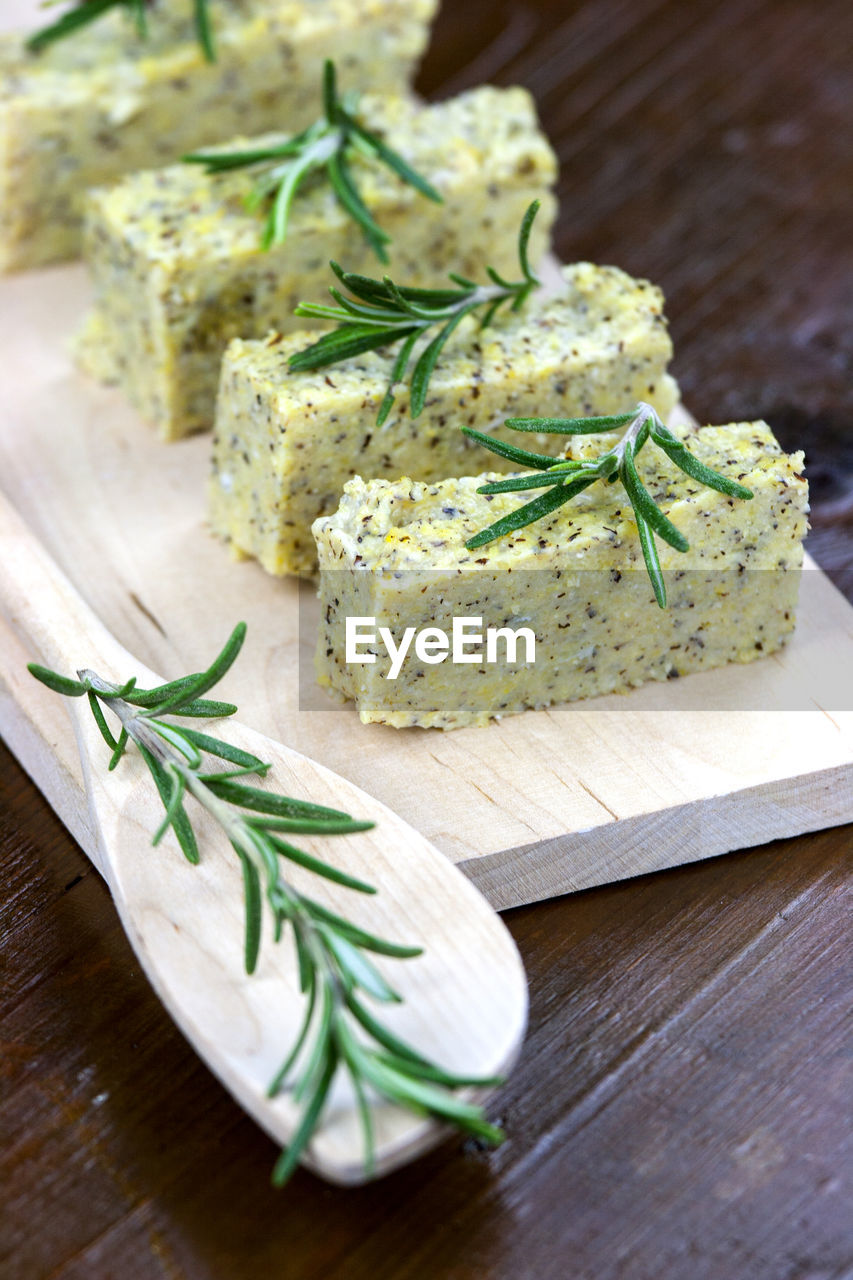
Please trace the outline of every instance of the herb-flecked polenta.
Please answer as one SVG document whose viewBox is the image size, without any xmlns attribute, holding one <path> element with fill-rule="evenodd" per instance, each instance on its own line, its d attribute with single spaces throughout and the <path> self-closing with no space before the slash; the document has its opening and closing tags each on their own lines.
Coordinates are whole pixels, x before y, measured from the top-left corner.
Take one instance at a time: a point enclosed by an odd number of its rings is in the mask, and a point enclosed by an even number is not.
<svg viewBox="0 0 853 1280">
<path fill-rule="evenodd" d="M 357 225 L 341 207 L 322 174 L 306 183 L 294 200 L 286 242 L 265 253 L 260 245 L 264 217 L 247 211 L 243 202 L 254 181 L 245 171 L 208 175 L 193 164 L 135 175 L 92 196 L 85 240 L 95 288 L 95 306 L 79 352 L 84 368 L 119 382 L 142 413 L 170 440 L 212 424 L 221 356 L 229 340 L 304 328 L 307 321 L 292 317 L 299 300 L 324 301 L 330 280 L 329 259 L 372 275 L 378 263 Z M 544 253 L 556 206 L 550 188 L 557 168 L 552 151 L 538 127 L 534 104 L 526 90 L 482 88 L 426 108 L 407 99 L 364 95 L 358 112 L 368 128 L 381 136 L 442 193 L 444 204 L 430 202 L 388 169 L 356 154 L 351 165 L 365 202 L 378 223 L 392 238 L 390 272 L 417 285 L 441 281 L 450 267 L 467 274 L 483 274 L 487 259 L 505 271 L 514 270 L 518 226 L 532 197 L 544 204 L 533 234 L 533 254 Z"/>
<path fill-rule="evenodd" d="M 666 372 L 672 349 L 663 314 L 663 297 L 658 289 L 615 268 L 582 263 L 563 268 L 563 288 L 551 300 L 535 293 L 520 313 L 505 312 L 484 330 L 475 319 L 465 320 L 444 349 L 432 376 L 425 409 L 414 422 L 408 415 L 408 399 L 402 389 L 386 422 L 378 429 L 375 419 L 397 351 L 369 353 L 322 370 L 288 374 L 288 357 L 311 341 L 310 334 L 231 344 L 224 361 L 217 409 L 210 500 L 211 525 L 238 554 L 256 556 L 270 573 L 313 571 L 317 556 L 310 528 L 314 519 L 336 508 L 345 482 L 353 476 L 437 480 L 478 470 L 488 455 L 458 429 L 465 424 L 509 438 L 513 434 L 495 425 L 508 416 L 571 416 L 620 412 L 640 399 L 652 402 L 662 416 L 668 415 L 678 397 L 676 385 Z M 559 449 L 559 436 L 539 437 L 542 448 Z"/>
<path fill-rule="evenodd" d="M 750 502 L 731 498 L 692 482 L 659 451 L 643 451 L 637 467 L 649 492 L 691 543 L 685 554 L 659 543 L 668 596 L 668 608 L 659 610 L 645 569 L 631 506 L 620 486 L 597 484 L 550 516 L 482 549 L 467 551 L 465 541 L 530 496 L 522 494 L 477 495 L 476 490 L 490 475 L 452 479 L 431 485 L 411 481 L 351 480 L 337 512 L 314 523 L 320 562 L 321 630 L 315 659 L 320 684 L 353 701 L 363 722 L 445 728 L 481 723 L 526 709 L 595 696 L 734 662 L 750 662 L 781 648 L 793 629 L 808 505 L 802 454 L 784 455 L 765 422 L 699 428 L 689 433 L 689 447 L 701 461 L 748 486 L 755 494 Z M 482 617 L 482 627 L 531 627 L 536 635 L 535 662 L 426 665 L 410 652 L 396 680 L 385 679 L 390 667 L 384 646 L 373 646 L 374 664 L 346 664 L 344 646 L 345 617 L 373 617 L 399 640 L 405 627 L 439 626 L 449 633 L 453 617 Z"/>
<path fill-rule="evenodd" d="M 78 255 L 85 190 L 134 171 L 175 162 L 184 152 L 234 136 L 284 128 L 297 130 L 318 115 L 318 91 L 324 58 L 336 59 L 345 84 L 368 85 L 380 92 L 405 92 L 426 42 L 437 0 L 236 0 L 213 6 L 217 61 L 209 64 L 198 46 L 191 0 L 157 0 L 149 14 L 149 38 L 140 41 L 132 20 L 120 11 L 102 16 L 88 28 L 35 54 L 26 50 L 21 36 L 0 36 L 0 270 L 29 267 Z"/>
</svg>

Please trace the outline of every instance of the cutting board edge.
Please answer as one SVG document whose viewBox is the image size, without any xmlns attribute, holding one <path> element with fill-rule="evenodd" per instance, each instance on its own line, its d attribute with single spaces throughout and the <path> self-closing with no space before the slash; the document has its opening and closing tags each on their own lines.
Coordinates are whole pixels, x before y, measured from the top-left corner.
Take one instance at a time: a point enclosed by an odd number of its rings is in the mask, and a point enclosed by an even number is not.
<svg viewBox="0 0 853 1280">
<path fill-rule="evenodd" d="M 755 847 L 853 821 L 853 758 L 846 762 L 789 779 L 777 779 L 745 789 L 606 822 L 594 827 L 456 861 L 456 865 L 496 909 L 501 911 Z M 46 741 L 41 723 L 16 700 L 11 689 L 0 685 L 0 736 L 85 854 L 93 842 L 76 754 L 71 760 Z M 624 849 L 642 843 L 657 850 L 653 865 L 633 866 L 626 863 Z"/>
<path fill-rule="evenodd" d="M 778 779 L 741 790 L 600 824 L 596 827 L 456 862 L 456 866 L 470 879 L 496 910 L 501 911 L 657 872 L 853 822 L 853 759 L 791 779 Z M 654 865 L 628 867 L 612 848 L 615 840 L 621 845 L 653 842 L 657 852 Z M 782 786 L 790 781 L 796 804 L 780 803 Z M 704 831 L 696 832 L 697 825 L 714 828 L 703 843 Z M 600 853 L 603 862 L 590 869 L 588 861 Z M 686 844 L 685 827 L 694 840 L 692 847 Z M 538 875 L 544 878 L 536 887 L 531 882 Z"/>
</svg>

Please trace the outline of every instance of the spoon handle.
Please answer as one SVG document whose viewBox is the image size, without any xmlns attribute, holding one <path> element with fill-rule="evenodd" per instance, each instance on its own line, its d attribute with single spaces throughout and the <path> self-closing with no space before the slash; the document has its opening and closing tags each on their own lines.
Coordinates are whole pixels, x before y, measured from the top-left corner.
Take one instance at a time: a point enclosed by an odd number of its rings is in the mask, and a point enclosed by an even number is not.
<svg viewBox="0 0 853 1280">
<path fill-rule="evenodd" d="M 159 679 L 137 662 L 106 628 L 31 531 L 4 494 L 0 493 L 0 612 L 25 649 L 27 657 L 72 677 L 81 666 L 96 668 L 108 678 L 125 679 L 131 674 L 156 683 Z M 92 770 L 90 761 L 101 759 L 105 747 L 84 698 L 61 700 L 73 723 L 87 797 L 86 813 L 69 824 L 91 862 L 111 885 L 110 857 L 102 835 L 103 779 Z M 67 798 L 71 790 L 67 782 L 58 788 L 58 794 Z M 39 687 L 33 680 L 33 697 Z M 31 679 L 24 671 L 20 679 Z M 124 789 L 120 783 L 113 791 Z"/>
<path fill-rule="evenodd" d="M 101 667 L 106 674 L 121 675 L 130 662 L 136 668 L 140 667 L 106 628 L 59 568 L 0 490 L 0 609 L 13 628 L 32 651 L 32 657 L 64 674 L 73 675 L 79 666 Z"/>
</svg>

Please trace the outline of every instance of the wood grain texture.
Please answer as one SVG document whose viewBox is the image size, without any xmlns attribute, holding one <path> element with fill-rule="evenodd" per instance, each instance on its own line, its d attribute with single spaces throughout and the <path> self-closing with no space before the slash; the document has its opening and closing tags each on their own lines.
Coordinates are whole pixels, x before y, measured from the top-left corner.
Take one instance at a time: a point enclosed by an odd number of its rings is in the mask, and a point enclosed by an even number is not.
<svg viewBox="0 0 853 1280">
<path fill-rule="evenodd" d="M 12 759 L 4 755 L 0 772 L 0 858 L 2 862 L 0 1273 L 14 1280 L 246 1280 L 250 1277 L 493 1280 L 846 1280 L 853 1268 L 849 1211 L 849 1035 L 844 1028 L 851 967 L 842 942 L 848 919 L 852 829 L 837 829 L 507 913 L 532 981 L 531 1028 L 522 1062 L 493 1113 L 508 1124 L 509 1143 L 491 1156 L 454 1141 L 382 1184 L 352 1192 L 332 1190 L 301 1173 L 284 1198 L 267 1190 L 273 1148 L 206 1072 L 163 1013 L 124 943 L 107 891 Z M 701 419 L 764 415 L 790 448 L 805 440 L 816 506 L 810 543 L 820 563 L 853 591 L 850 236 L 853 13 L 843 0 L 702 0 L 687 6 L 672 0 L 469 0 L 464 9 L 445 3 L 421 80 L 424 92 L 453 91 L 484 78 L 530 85 L 564 164 L 559 253 L 615 262 L 664 284 L 676 342 L 676 372 Z"/>
</svg>

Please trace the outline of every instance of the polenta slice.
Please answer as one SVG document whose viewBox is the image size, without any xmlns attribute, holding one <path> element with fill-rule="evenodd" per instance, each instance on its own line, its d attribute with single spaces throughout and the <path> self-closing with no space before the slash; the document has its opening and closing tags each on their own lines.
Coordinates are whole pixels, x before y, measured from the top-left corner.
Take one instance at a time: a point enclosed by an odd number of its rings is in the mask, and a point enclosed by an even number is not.
<svg viewBox="0 0 853 1280">
<path fill-rule="evenodd" d="M 645 567 L 630 502 L 619 485 L 597 484 L 551 515 L 486 547 L 466 550 L 465 541 L 530 496 L 523 494 L 482 495 L 475 492 L 491 475 L 450 479 L 435 483 L 354 479 L 347 484 L 338 512 L 314 523 L 320 566 L 321 629 L 315 659 L 320 684 L 356 705 L 361 721 L 446 729 L 485 722 L 527 709 L 592 697 L 731 663 L 749 663 L 780 649 L 793 631 L 808 506 L 802 454 L 785 455 L 763 421 L 695 429 L 687 443 L 697 459 L 753 490 L 748 503 L 700 486 L 658 452 L 643 452 L 636 463 L 647 489 L 691 544 L 684 554 L 659 544 L 669 603 L 659 610 Z M 459 662 L 430 629 L 452 635 L 454 619 L 471 620 Z M 411 634 L 404 661 L 392 661 L 408 628 Z M 360 640 L 347 661 L 347 622 Z M 487 631 L 497 633 L 490 662 Z M 426 635 L 418 653 L 416 636 Z"/>
</svg>

